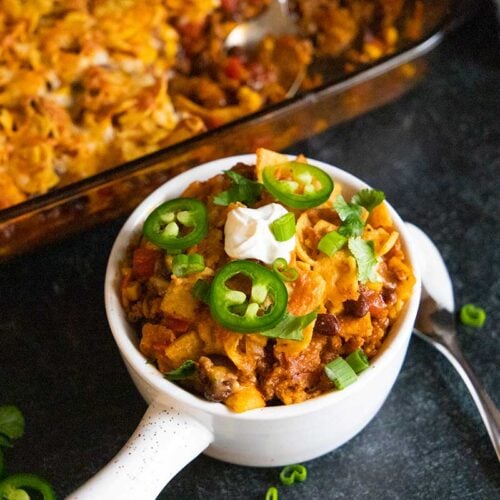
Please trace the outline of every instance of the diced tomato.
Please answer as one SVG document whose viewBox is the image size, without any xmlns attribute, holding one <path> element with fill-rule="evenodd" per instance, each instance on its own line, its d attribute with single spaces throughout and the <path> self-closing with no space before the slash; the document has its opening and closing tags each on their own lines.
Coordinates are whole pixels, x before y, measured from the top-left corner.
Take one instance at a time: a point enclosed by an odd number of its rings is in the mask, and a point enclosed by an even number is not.
<svg viewBox="0 0 500 500">
<path fill-rule="evenodd" d="M 177 333 L 186 333 L 189 329 L 190 323 L 184 320 L 179 319 L 172 317 L 167 317 L 164 322 L 166 327 L 172 330 Z"/>
<path fill-rule="evenodd" d="M 236 56 L 232 56 L 228 58 L 225 68 L 225 73 L 227 77 L 233 79 L 237 80 L 241 80 L 245 78 L 247 74 L 247 71 L 240 57 Z"/>
<path fill-rule="evenodd" d="M 161 256 L 160 252 L 157 250 L 140 247 L 134 250 L 132 261 L 132 267 L 135 278 L 136 277 L 139 279 L 147 279 L 153 276 L 157 259 Z"/>
</svg>

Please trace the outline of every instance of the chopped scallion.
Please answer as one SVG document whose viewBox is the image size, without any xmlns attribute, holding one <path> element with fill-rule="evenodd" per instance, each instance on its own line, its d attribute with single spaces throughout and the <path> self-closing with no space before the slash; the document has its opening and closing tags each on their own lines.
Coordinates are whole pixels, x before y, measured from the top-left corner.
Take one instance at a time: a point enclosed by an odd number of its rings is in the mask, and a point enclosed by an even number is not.
<svg viewBox="0 0 500 500">
<path fill-rule="evenodd" d="M 298 273 L 297 268 L 289 267 L 287 261 L 283 258 L 278 258 L 273 262 L 272 267 L 273 271 L 277 273 L 283 281 L 291 282 L 296 280 L 298 277 Z"/>
<path fill-rule="evenodd" d="M 281 482 L 285 485 L 291 485 L 297 482 L 304 482 L 307 478 L 307 471 L 306 467 L 300 464 L 292 464 L 284 467 L 280 473 L 280 478 Z"/>
<path fill-rule="evenodd" d="M 265 500 L 278 500 L 278 491 L 276 487 L 272 486 L 273 487 L 269 487 L 266 493 Z"/>
<path fill-rule="evenodd" d="M 338 251 L 346 244 L 347 238 L 336 231 L 332 231 L 321 238 L 318 244 L 318 249 L 324 253 L 328 256 L 330 256 L 334 254 Z"/>
<path fill-rule="evenodd" d="M 357 374 L 363 371 L 369 367 L 369 361 L 366 355 L 362 349 L 358 348 L 350 354 L 345 358 L 346 361 L 354 371 Z"/>
<path fill-rule="evenodd" d="M 289 212 L 275 220 L 270 224 L 270 228 L 276 240 L 280 242 L 290 240 L 295 234 L 296 229 L 295 226 L 295 215 L 291 212 Z"/>
<path fill-rule="evenodd" d="M 23 436 L 25 424 L 24 416 L 20 410 L 15 405 L 2 405 L 0 408 L 0 438 L 4 436 L 8 439 L 7 444 L 0 443 L 6 446 L 10 446 L 10 440 L 16 440 Z"/>
<path fill-rule="evenodd" d="M 185 254 L 179 254 L 174 256 L 172 263 L 172 271 L 174 275 L 178 277 L 182 277 L 191 274 L 203 271 L 205 268 L 205 264 L 203 256 L 197 253 L 187 255 Z"/>
<path fill-rule="evenodd" d="M 329 363 L 325 365 L 324 369 L 327 376 L 335 385 L 337 389 L 341 390 L 355 382 L 357 379 L 357 375 L 348 363 L 342 358 L 338 357 Z"/>
<path fill-rule="evenodd" d="M 480 328 L 484 325 L 486 318 L 486 314 L 485 310 L 478 306 L 469 303 L 464 305 L 461 309 L 459 314 L 460 320 L 464 325 L 476 328 Z"/>
</svg>

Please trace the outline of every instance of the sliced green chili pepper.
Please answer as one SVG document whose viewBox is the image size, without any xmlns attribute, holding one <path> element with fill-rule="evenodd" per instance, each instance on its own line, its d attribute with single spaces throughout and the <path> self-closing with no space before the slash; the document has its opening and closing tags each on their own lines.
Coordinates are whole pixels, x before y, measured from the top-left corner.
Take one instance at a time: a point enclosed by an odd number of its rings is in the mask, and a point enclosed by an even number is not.
<svg viewBox="0 0 500 500">
<path fill-rule="evenodd" d="M 263 169 L 262 175 L 264 186 L 273 196 L 286 205 L 295 208 L 308 208 L 318 206 L 327 201 L 333 189 L 334 185 L 333 181 L 329 175 L 320 169 L 311 165 L 294 161 L 290 161 L 279 165 L 268 166 Z"/>
<path fill-rule="evenodd" d="M 282 281 L 274 272 L 259 264 L 249 261 L 239 260 L 228 263 L 219 270 L 213 279 L 210 290 L 209 304 L 211 313 L 214 319 L 223 326 L 233 331 L 244 333 L 259 332 L 275 327 L 285 315 L 288 299 L 287 289 Z"/>
<path fill-rule="evenodd" d="M 280 478 L 281 482 L 285 485 L 291 485 L 297 482 L 304 482 L 307 478 L 307 470 L 305 466 L 298 464 L 292 464 L 284 467 L 280 473 Z"/>
<path fill-rule="evenodd" d="M 189 198 L 177 198 L 179 199 L 170 200 L 157 207 L 147 218 L 143 227 L 143 232 L 146 238 L 158 246 L 169 251 L 182 250 L 192 246 L 197 243 L 207 235 L 208 229 L 208 219 L 207 208 L 200 200 Z"/>
<path fill-rule="evenodd" d="M 0 481 L 0 500 L 15 500 L 17 499 L 30 498 L 24 490 L 29 489 L 39 492 L 43 497 L 44 500 L 55 500 L 56 498 L 55 494 L 50 484 L 44 479 L 34 474 L 18 473 L 19 474 L 14 474 Z"/>
</svg>

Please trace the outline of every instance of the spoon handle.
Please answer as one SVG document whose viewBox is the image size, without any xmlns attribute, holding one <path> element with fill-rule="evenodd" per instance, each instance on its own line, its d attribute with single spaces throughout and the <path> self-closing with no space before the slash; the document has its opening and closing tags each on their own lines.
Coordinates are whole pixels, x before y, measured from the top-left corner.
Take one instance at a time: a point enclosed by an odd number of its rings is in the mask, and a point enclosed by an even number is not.
<svg viewBox="0 0 500 500">
<path fill-rule="evenodd" d="M 421 338 L 432 344 L 435 347 L 447 358 L 462 378 L 468 389 L 478 409 L 494 448 L 498 459 L 500 462 L 500 414 L 494 403 L 475 374 L 472 368 L 462 352 L 455 336 L 449 336 L 437 339 L 415 330 L 415 333 Z"/>
</svg>

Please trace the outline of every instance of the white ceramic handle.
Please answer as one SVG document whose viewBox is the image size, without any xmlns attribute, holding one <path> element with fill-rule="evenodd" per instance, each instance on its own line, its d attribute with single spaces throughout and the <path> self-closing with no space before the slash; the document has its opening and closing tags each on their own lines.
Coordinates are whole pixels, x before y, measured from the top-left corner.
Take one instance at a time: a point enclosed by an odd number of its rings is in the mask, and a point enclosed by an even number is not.
<svg viewBox="0 0 500 500">
<path fill-rule="evenodd" d="M 109 464 L 77 490 L 66 498 L 70 500 L 97 500 L 117 498 L 124 500 L 144 500 L 155 499 L 172 477 L 206 448 L 213 440 L 213 433 L 192 417 L 173 408 L 152 402 L 134 433 L 125 445 Z"/>
</svg>

